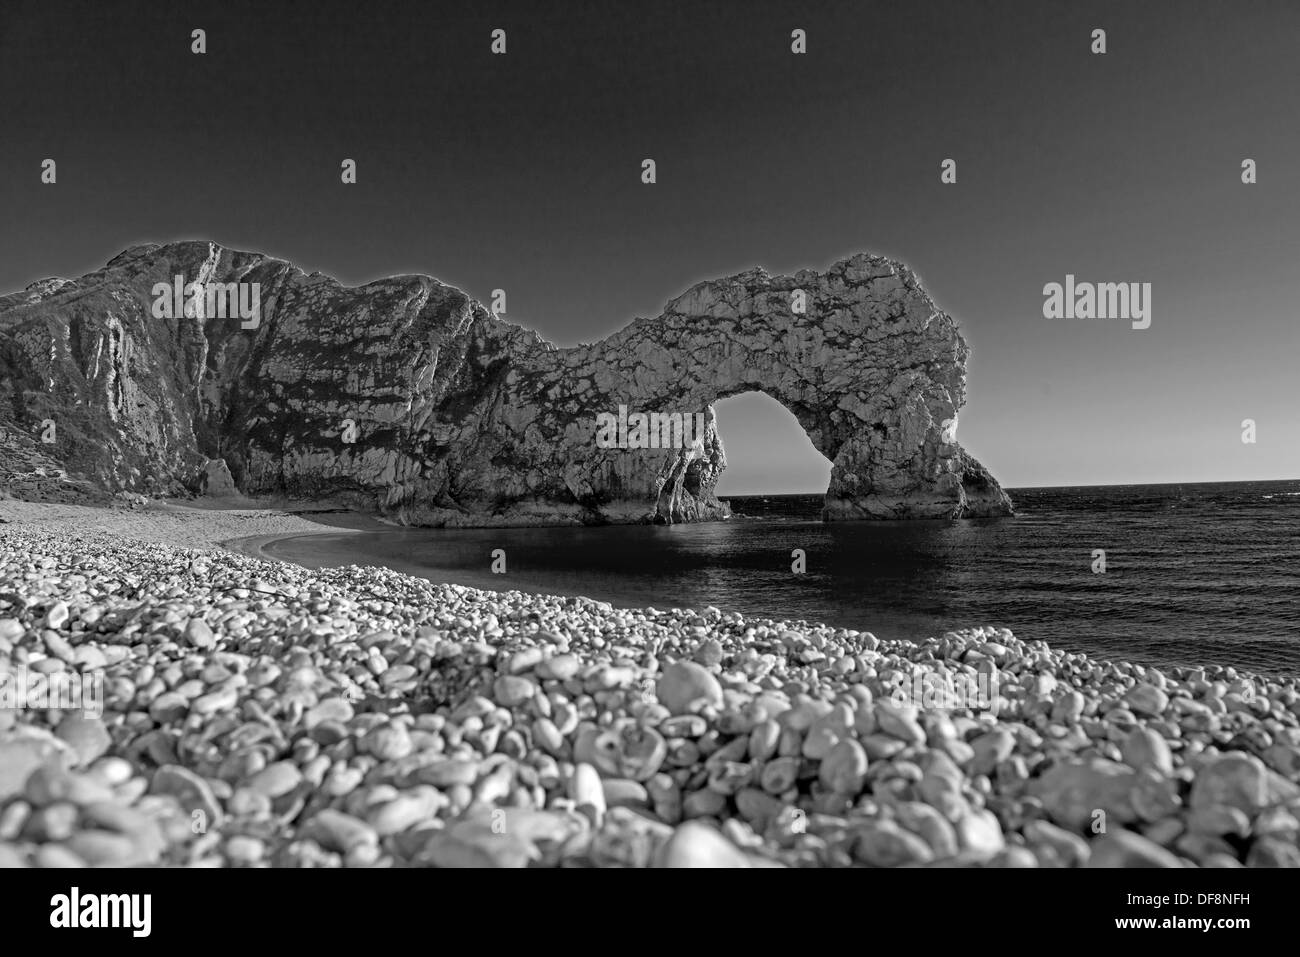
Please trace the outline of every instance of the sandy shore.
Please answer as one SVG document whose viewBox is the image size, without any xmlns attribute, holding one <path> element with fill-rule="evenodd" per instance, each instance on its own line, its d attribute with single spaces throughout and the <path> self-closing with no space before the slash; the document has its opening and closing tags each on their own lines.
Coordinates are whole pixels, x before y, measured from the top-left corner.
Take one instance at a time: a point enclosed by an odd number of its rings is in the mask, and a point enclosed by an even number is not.
<svg viewBox="0 0 1300 957">
<path fill-rule="evenodd" d="M 224 547 L 254 557 L 264 557 L 262 546 L 281 537 L 328 532 L 337 534 L 352 529 L 358 531 L 380 530 L 390 527 L 374 519 L 354 513 L 329 511 L 297 511 L 262 507 L 251 501 L 198 500 L 186 503 L 157 501 L 142 507 L 96 507 L 0 500 L 0 535 L 7 529 L 29 528 L 57 534 L 107 534 L 147 542 L 153 542 L 198 549 Z"/>
<path fill-rule="evenodd" d="M 592 599 L 476 590 L 369 567 L 315 569 L 257 558 L 260 541 L 339 528 L 288 511 L 156 505 L 134 511 L 0 502 L 0 856 L 0 867 L 171 864 L 202 866 L 1300 866 L 1300 701 L 1295 678 L 1271 679 L 1219 668 L 1160 670 L 1060 651 L 994 626 L 957 628 L 920 643 L 881 641 L 867 631 L 749 618 L 715 609 L 620 609 Z"/>
</svg>

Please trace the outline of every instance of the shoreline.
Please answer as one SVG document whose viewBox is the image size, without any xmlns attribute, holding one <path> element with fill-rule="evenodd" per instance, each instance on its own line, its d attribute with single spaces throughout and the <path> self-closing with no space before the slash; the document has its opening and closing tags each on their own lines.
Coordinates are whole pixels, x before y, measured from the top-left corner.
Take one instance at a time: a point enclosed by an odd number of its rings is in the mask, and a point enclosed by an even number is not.
<svg viewBox="0 0 1300 957">
<path fill-rule="evenodd" d="M 1264 678 L 1228 668 L 1150 668 L 1059 651 L 996 627 L 958 628 L 921 642 L 879 639 L 869 632 L 716 610 L 620 608 L 587 598 L 488 590 L 430 581 L 373 565 L 316 569 L 248 554 L 281 537 L 341 530 L 285 512 L 178 508 L 91 510 L 0 504 L 0 670 L 23 680 L 0 685 L 0 695 L 50 688 L 49 675 L 102 691 L 98 710 L 47 701 L 0 707 L 0 866 L 902 866 L 1300 866 L 1300 695 L 1295 678 Z"/>
<path fill-rule="evenodd" d="M 657 592 L 606 587 L 600 596 L 541 577 L 500 576 L 454 564 L 408 560 L 394 553 L 356 555 L 335 541 L 304 548 L 310 555 L 285 556 L 276 552 L 278 544 L 331 536 L 383 533 L 437 533 L 439 529 L 400 526 L 364 512 L 303 502 L 258 500 L 241 497 L 219 499 L 154 500 L 144 507 L 35 503 L 0 499 L 0 534 L 7 528 L 75 529 L 78 534 L 87 530 L 200 549 L 219 548 L 257 560 L 284 563 L 310 570 L 351 567 L 386 568 L 430 582 L 496 593 L 516 592 L 539 597 L 585 598 L 627 611 L 664 606 Z M 1194 667 L 1202 662 L 1167 658 L 1147 651 L 1100 649 L 1070 644 L 1055 633 L 1047 639 L 1059 646 L 1104 662 L 1113 660 L 1161 669 Z M 716 603 L 726 611 L 757 618 L 781 618 L 813 626 L 852 627 L 861 623 L 855 616 L 803 616 L 766 610 L 761 604 L 718 602 L 714 596 L 694 596 L 687 604 Z M 909 622 L 866 620 L 893 640 L 916 643 L 948 625 L 938 621 L 923 629 Z M 1300 668 L 1273 664 L 1257 665 L 1221 659 L 1206 667 L 1231 667 L 1239 673 L 1279 680 L 1300 679 Z M 746 523 L 776 525 L 818 524 L 800 519 L 773 522 L 758 517 L 740 519 Z M 451 533 L 483 530 L 454 528 L 440 530 Z M 912 527 L 926 520 L 905 523 Z"/>
<path fill-rule="evenodd" d="M 266 549 L 277 542 L 300 537 L 307 538 L 312 536 L 338 533 L 337 529 L 323 528 L 313 532 L 272 533 L 222 540 L 214 543 L 222 548 L 244 556 L 265 561 L 297 563 L 273 555 Z"/>
<path fill-rule="evenodd" d="M 920 641 L 949 627 L 949 621 L 934 615 L 884 616 L 851 608 L 815 609 L 787 601 L 775 606 L 766 596 L 712 593 L 696 588 L 681 592 L 671 586 L 653 587 L 631 577 L 555 575 L 511 563 L 511 574 L 493 574 L 465 557 L 465 545 L 456 543 L 459 536 L 487 533 L 489 529 L 433 529 L 398 526 L 361 513 L 339 509 L 292 507 L 292 512 L 278 508 L 242 509 L 241 514 L 261 514 L 276 522 L 266 534 L 219 537 L 212 543 L 263 560 L 289 562 L 310 569 L 355 565 L 388 568 L 438 584 L 453 584 L 493 592 L 517 591 L 538 596 L 587 597 L 624 609 L 663 607 L 665 593 L 673 594 L 672 604 L 694 606 L 710 604 L 748 616 L 795 620 L 836 627 L 870 627 L 894 640 Z M 1117 660 L 1158 668 L 1230 665 L 1246 673 L 1283 678 L 1300 675 L 1293 662 L 1283 660 L 1254 662 L 1225 649 L 1199 657 L 1189 651 L 1173 652 L 1157 647 L 1099 647 L 1058 624 L 1049 631 L 1036 629 L 1035 635 L 1069 651 L 1084 653 L 1101 660 Z M 820 526 L 820 522 L 797 519 L 775 520 L 759 518 L 741 520 L 743 524 L 769 527 Z M 951 619 L 973 623 L 992 621 L 1011 625 L 1002 615 L 980 613 Z M 372 537 L 348 542 L 349 532 L 363 532 Z M 907 523 L 877 523 L 882 525 L 914 527 L 925 522 L 920 520 Z M 635 539 L 647 529 L 626 533 Z M 962 524 L 982 524 L 977 519 Z M 697 524 L 682 529 L 699 530 Z"/>
<path fill-rule="evenodd" d="M 7 528 L 72 529 L 77 533 L 94 532 L 127 536 L 138 540 L 197 548 L 226 548 L 254 557 L 277 560 L 256 550 L 247 552 L 240 543 L 256 541 L 266 544 L 285 537 L 385 530 L 392 527 L 371 516 L 348 510 L 272 507 L 252 499 L 238 499 L 180 501 L 159 499 L 137 507 L 123 505 L 95 506 L 58 503 L 39 503 L 0 499 L 0 533 Z M 339 516 L 326 521 L 325 516 Z"/>
</svg>

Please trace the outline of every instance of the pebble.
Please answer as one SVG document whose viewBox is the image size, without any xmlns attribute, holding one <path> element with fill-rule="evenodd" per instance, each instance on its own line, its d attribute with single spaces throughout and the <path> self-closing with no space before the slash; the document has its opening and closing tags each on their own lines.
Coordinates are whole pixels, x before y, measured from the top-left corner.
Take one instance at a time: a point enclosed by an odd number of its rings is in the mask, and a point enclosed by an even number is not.
<svg viewBox="0 0 1300 957">
<path fill-rule="evenodd" d="M 35 811 L 27 817 L 23 831 L 24 837 L 41 843 L 63 841 L 75 834 L 79 813 L 77 806 L 70 802 L 58 802 Z"/>
<path fill-rule="evenodd" d="M 1080 867 L 1087 863 L 1090 855 L 1089 843 L 1077 833 L 1063 829 L 1046 821 L 1034 820 L 1024 824 L 1023 832 L 1027 841 L 1035 850 L 1041 866 Z"/>
<path fill-rule="evenodd" d="M 173 692 L 167 692 L 155 698 L 149 707 L 149 714 L 152 719 L 160 724 L 171 724 L 180 721 L 189 713 L 190 703 L 183 695 Z"/>
<path fill-rule="evenodd" d="M 868 757 L 860 743 L 852 739 L 846 739 L 835 744 L 821 760 L 818 773 L 819 780 L 823 787 L 833 793 L 853 798 L 862 791 L 868 770 Z"/>
<path fill-rule="evenodd" d="M 342 853 L 346 853 L 361 845 L 377 845 L 379 838 L 378 833 L 369 824 L 350 815 L 336 810 L 327 808 L 317 813 L 304 827 L 304 836 L 315 841 L 326 849 Z"/>
<path fill-rule="evenodd" d="M 381 837 L 400 833 L 434 817 L 439 809 L 448 803 L 445 797 L 430 786 L 400 794 L 391 800 L 376 807 L 367 815 L 367 821 Z"/>
<path fill-rule="evenodd" d="M 0 869 L 11 869 L 24 868 L 28 866 L 25 858 L 16 847 L 5 843 L 0 843 Z"/>
<path fill-rule="evenodd" d="M 64 842 L 67 849 L 90 866 L 127 867 L 146 862 L 148 856 L 143 853 L 131 836 L 103 830 L 89 829 L 80 831 Z"/>
<path fill-rule="evenodd" d="M 537 690 L 536 685 L 529 679 L 515 675 L 504 675 L 496 679 L 494 686 L 494 697 L 497 703 L 505 707 L 516 707 L 531 699 Z"/>
<path fill-rule="evenodd" d="M 601 781 L 606 808 L 625 806 L 637 807 L 648 806 L 650 799 L 645 785 L 638 781 L 624 778 L 606 778 Z"/>
<path fill-rule="evenodd" d="M 883 734 L 869 734 L 859 739 L 870 760 L 875 761 L 889 760 L 907 748 L 905 741 Z"/>
<path fill-rule="evenodd" d="M 21 793 L 29 776 L 39 767 L 48 762 L 63 764 L 68 761 L 69 750 L 63 742 L 44 729 L 21 729 L 0 735 L 0 801 Z"/>
<path fill-rule="evenodd" d="M 1237 752 L 1223 755 L 1202 765 L 1195 774 L 1189 800 L 1190 807 L 1194 810 L 1211 806 L 1222 805 L 1238 808 L 1252 816 L 1269 804 L 1267 769 L 1259 759 L 1247 754 Z"/>
<path fill-rule="evenodd" d="M 1070 690 L 1056 700 L 1051 711 L 1051 720 L 1056 723 L 1068 725 L 1077 723 L 1082 716 L 1086 705 L 1086 700 L 1083 694 L 1076 690 Z"/>
<path fill-rule="evenodd" d="M 701 642 L 694 651 L 693 660 L 698 663 L 708 668 L 718 665 L 722 662 L 725 656 L 725 652 L 721 642 L 713 638 L 708 638 Z"/>
<path fill-rule="evenodd" d="M 654 728 L 625 729 L 618 741 L 618 754 L 616 765 L 618 773 L 639 782 L 647 781 L 658 772 L 666 759 L 668 751 L 667 740 Z"/>
<path fill-rule="evenodd" d="M 206 716 L 231 709 L 235 706 L 238 700 L 238 690 L 232 687 L 224 689 L 200 696 L 194 699 L 190 707 L 195 714 L 202 716 Z"/>
<path fill-rule="evenodd" d="M 336 722 L 344 725 L 354 717 L 354 710 L 352 706 L 346 699 L 338 697 L 330 697 L 322 700 L 304 713 L 303 720 L 304 727 L 310 730 L 325 722 Z"/>
<path fill-rule="evenodd" d="M 760 774 L 760 780 L 762 788 L 769 793 L 779 795 L 784 793 L 794 787 L 797 781 L 801 766 L 801 761 L 793 757 L 780 757 L 766 763 L 763 767 Z"/>
<path fill-rule="evenodd" d="M 51 629 L 58 629 L 68 622 L 70 615 L 69 607 L 67 603 L 59 600 L 50 607 L 45 617 L 44 626 Z"/>
<path fill-rule="evenodd" d="M 419 781 L 439 788 L 447 788 L 457 785 L 471 785 L 478 779 L 478 762 L 466 760 L 452 759 L 439 761 L 423 766 L 416 770 L 415 775 Z"/>
<path fill-rule="evenodd" d="M 109 787 L 90 775 L 72 773 L 56 763 L 46 763 L 33 770 L 27 779 L 24 790 L 24 796 L 34 807 L 42 807 L 58 802 L 67 801 L 75 804 L 82 805 L 112 798 L 112 791 Z"/>
<path fill-rule="evenodd" d="M 1073 760 L 1056 765 L 1031 782 L 1031 793 L 1037 796 L 1054 823 L 1079 832 L 1094 821 L 1094 811 L 1103 811 L 1118 822 L 1128 823 L 1137 817 L 1129 796 L 1137 781 L 1137 776 L 1133 769 L 1105 759 L 1096 758 L 1087 760 Z"/>
<path fill-rule="evenodd" d="M 995 728 L 973 740 L 970 744 L 973 753 L 970 764 L 971 773 L 988 775 L 994 773 L 998 766 L 1009 759 L 1015 747 L 1015 737 L 1007 728 Z"/>
<path fill-rule="evenodd" d="M 421 862 L 440 868 L 490 867 L 495 868 L 523 868 L 542 857 L 535 843 L 519 833 L 510 831 L 508 817 L 500 830 L 495 830 L 490 824 L 474 819 L 459 821 L 444 830 L 434 832 L 416 858 Z"/>
<path fill-rule="evenodd" d="M 917 711 L 914 707 L 907 705 L 897 705 L 889 701 L 878 701 L 873 708 L 877 727 L 882 733 L 908 744 L 921 745 L 926 742 L 926 736 L 916 719 Z"/>
<path fill-rule="evenodd" d="M 0 810 L 0 841 L 14 841 L 21 832 L 32 812 L 31 806 L 25 801 L 21 799 L 11 801 Z"/>
<path fill-rule="evenodd" d="M 559 681 L 566 681 L 576 676 L 583 665 L 576 655 L 568 654 L 561 654 L 548 659 L 538 665 L 536 670 L 539 677 Z"/>
<path fill-rule="evenodd" d="M 186 642 L 193 647 L 203 650 L 211 649 L 215 646 L 216 640 L 213 631 L 203 618 L 190 618 L 186 625 L 183 636 Z"/>
<path fill-rule="evenodd" d="M 409 733 L 403 724 L 389 722 L 375 727 L 362 738 L 361 747 L 364 752 L 384 761 L 402 759 L 412 752 L 413 746 Z"/>
<path fill-rule="evenodd" d="M 956 831 L 951 822 L 938 809 L 919 801 L 899 802 L 895 807 L 895 812 L 898 823 L 907 830 L 916 834 L 924 840 L 936 859 L 950 858 L 958 853 L 958 840 Z"/>
<path fill-rule="evenodd" d="M 1172 775 L 1174 769 L 1172 756 L 1167 742 L 1163 736 L 1149 728 L 1137 727 L 1125 739 L 1121 747 L 1121 754 L 1125 763 L 1136 769 L 1151 768 L 1166 776 Z"/>
<path fill-rule="evenodd" d="M 711 788 L 705 788 L 687 793 L 681 800 L 682 815 L 688 818 L 715 817 L 721 814 L 727 806 L 728 798 L 723 791 Z"/>
<path fill-rule="evenodd" d="M 535 668 L 542 663 L 545 658 L 545 651 L 541 648 L 536 646 L 523 649 L 514 653 L 509 660 L 508 669 L 509 674 L 522 674 Z"/>
<path fill-rule="evenodd" d="M 294 764 L 287 761 L 281 761 L 268 766 L 252 776 L 245 786 L 251 790 L 272 799 L 280 797 L 294 790 L 302 780 L 301 770 Z"/>
<path fill-rule="evenodd" d="M 890 820 L 877 820 L 864 825 L 858 833 L 853 846 L 853 855 L 858 861 L 873 867 L 892 867 L 928 863 L 934 859 L 934 853 L 924 840 L 918 835 L 903 829 Z"/>
<path fill-rule="evenodd" d="M 979 856 L 991 856 L 1005 849 L 1005 839 L 998 818 L 989 810 L 970 810 L 956 821 L 955 830 L 960 850 Z"/>
<path fill-rule="evenodd" d="M 1191 832 L 1218 836 L 1227 835 L 1238 837 L 1247 837 L 1251 830 L 1251 820 L 1244 811 L 1236 807 L 1220 804 L 1218 805 L 1201 805 L 1194 808 L 1188 817 L 1186 826 Z"/>
<path fill-rule="evenodd" d="M 659 679 L 656 688 L 657 699 L 674 715 L 686 714 L 704 706 L 723 707 L 722 689 L 716 678 L 701 665 L 690 661 L 678 661 L 668 665 Z"/>
<path fill-rule="evenodd" d="M 1090 842 L 1090 858 L 1084 866 L 1091 868 L 1179 868 L 1183 865 L 1177 856 L 1147 838 L 1128 830 L 1116 828 Z"/>
<path fill-rule="evenodd" d="M 71 868 L 83 868 L 87 867 L 87 862 L 64 844 L 54 843 L 46 843 L 38 847 L 34 854 L 34 860 L 35 866 L 42 868 L 62 869 Z"/>
<path fill-rule="evenodd" d="M 734 844 L 715 829 L 703 823 L 688 821 L 676 827 L 670 839 L 664 844 L 655 861 L 655 866 L 662 868 L 746 868 L 750 866 L 748 857 Z"/>
<path fill-rule="evenodd" d="M 186 813 L 199 812 L 207 827 L 219 826 L 223 819 L 223 812 L 208 782 L 187 768 L 175 765 L 168 765 L 159 768 L 154 774 L 150 787 L 150 793 L 170 795 L 176 798 Z"/>
<path fill-rule="evenodd" d="M 591 818 L 594 825 L 598 826 L 606 810 L 606 799 L 600 775 L 592 765 L 580 762 L 574 769 L 568 789 L 568 796 L 578 810 Z"/>
<path fill-rule="evenodd" d="M 109 667 L 109 657 L 103 650 L 91 645 L 83 645 L 75 649 L 72 660 L 74 665 L 83 672 L 97 672 Z"/>
<path fill-rule="evenodd" d="M 1244 865 L 1250 867 L 1289 868 L 1300 868 L 1300 851 L 1294 842 L 1270 837 L 1266 837 L 1255 842 L 1251 848 Z M 1230 854 L 1218 855 L 1235 864 L 1237 860 Z"/>
<path fill-rule="evenodd" d="M 265 854 L 265 844 L 260 838 L 244 835 L 235 835 L 227 839 L 225 846 L 225 857 L 234 864 L 252 865 L 261 861 Z"/>
<path fill-rule="evenodd" d="M 1152 717 L 1162 715 L 1168 706 L 1168 695 L 1161 689 L 1149 684 L 1139 684 L 1134 687 L 1124 696 L 1124 700 L 1135 714 Z"/>
<path fill-rule="evenodd" d="M 60 722 L 55 731 L 56 736 L 67 743 L 76 757 L 75 765 L 89 765 L 106 753 L 112 743 L 111 738 L 101 719 L 96 717 L 88 717 L 80 712 L 73 712 L 64 717 Z"/>
<path fill-rule="evenodd" d="M 535 720 L 532 725 L 532 733 L 534 741 L 548 753 L 554 756 L 562 755 L 565 745 L 564 737 L 554 723 L 548 718 L 543 717 Z"/>
</svg>

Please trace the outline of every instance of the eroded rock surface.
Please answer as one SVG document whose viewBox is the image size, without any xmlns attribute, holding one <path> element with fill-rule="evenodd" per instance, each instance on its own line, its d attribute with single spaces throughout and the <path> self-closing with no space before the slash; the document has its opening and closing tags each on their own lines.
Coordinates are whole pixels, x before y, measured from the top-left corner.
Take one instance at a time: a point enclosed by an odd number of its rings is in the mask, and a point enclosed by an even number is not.
<svg viewBox="0 0 1300 957">
<path fill-rule="evenodd" d="M 236 492 L 338 502 L 415 524 L 466 525 L 707 520 L 729 514 L 713 491 L 726 462 L 711 405 L 722 397 L 762 390 L 788 407 L 833 466 L 824 512 L 829 520 L 1009 515 L 1012 504 L 989 473 L 955 442 L 957 414 L 964 401 L 967 347 L 952 319 L 937 308 L 905 265 L 866 254 L 784 278 L 757 270 L 697 285 L 667 304 L 661 317 L 639 320 L 597 344 L 558 349 L 535 333 L 496 318 L 463 292 L 425 276 L 399 276 L 352 288 L 273 258 L 200 241 L 132 247 L 95 272 L 75 280 L 45 280 L 0 300 L 0 426 L 41 458 L 102 489 L 173 494 L 210 485 L 209 460 L 225 460 Z M 155 286 L 177 277 L 206 284 L 258 283 L 261 305 L 256 325 L 237 316 L 155 317 Z M 601 413 L 617 415 L 620 405 L 635 413 L 703 414 L 705 431 L 684 448 L 601 448 L 596 441 Z M 806 313 L 795 312 L 796 290 L 806 296 Z"/>
<path fill-rule="evenodd" d="M 236 496 L 238 492 L 228 467 L 223 459 L 217 459 L 206 462 L 199 475 L 198 482 L 198 489 L 200 493 L 211 497 L 222 498 Z"/>
</svg>

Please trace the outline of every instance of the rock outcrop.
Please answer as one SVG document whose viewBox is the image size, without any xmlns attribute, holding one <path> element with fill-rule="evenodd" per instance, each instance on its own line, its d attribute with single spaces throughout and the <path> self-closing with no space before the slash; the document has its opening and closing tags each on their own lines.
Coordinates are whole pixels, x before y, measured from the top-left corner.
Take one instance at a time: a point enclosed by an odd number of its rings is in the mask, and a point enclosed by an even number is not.
<svg viewBox="0 0 1300 957">
<path fill-rule="evenodd" d="M 200 494 L 215 498 L 226 498 L 238 496 L 238 491 L 228 467 L 223 459 L 217 459 L 206 462 L 198 478 L 198 490 Z"/>
<path fill-rule="evenodd" d="M 559 349 L 528 330 L 496 318 L 461 291 L 424 276 L 393 277 L 353 288 L 273 258 L 200 241 L 129 248 L 98 271 L 75 280 L 44 280 L 0 301 L 0 426 L 47 440 L 38 447 L 66 470 L 104 489 L 173 494 L 216 481 L 208 462 L 223 458 L 238 493 L 332 502 L 380 512 L 413 525 L 485 525 L 705 520 L 729 514 L 713 492 L 726 461 L 711 405 L 721 398 L 757 389 L 793 411 L 814 445 L 834 464 L 823 513 L 830 520 L 1009 515 L 1012 505 L 990 474 L 956 444 L 956 416 L 964 401 L 967 347 L 952 319 L 937 308 L 905 266 L 878 256 L 856 255 L 826 269 L 776 278 L 759 269 L 698 285 L 668 303 L 661 317 L 637 320 L 599 343 Z M 158 317 L 156 290 L 180 277 L 205 289 L 259 289 L 256 319 L 200 302 L 194 316 Z M 639 448 L 638 412 L 701 418 L 703 428 L 674 447 Z M 617 434 L 629 447 L 611 447 L 601 425 L 620 415 L 620 405 L 631 427 Z M 658 420 L 652 439 L 678 437 Z"/>
</svg>

